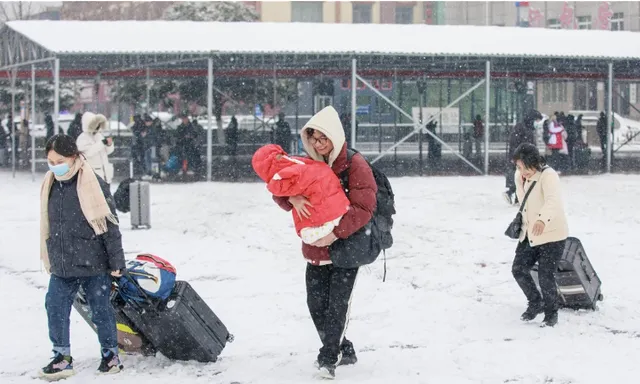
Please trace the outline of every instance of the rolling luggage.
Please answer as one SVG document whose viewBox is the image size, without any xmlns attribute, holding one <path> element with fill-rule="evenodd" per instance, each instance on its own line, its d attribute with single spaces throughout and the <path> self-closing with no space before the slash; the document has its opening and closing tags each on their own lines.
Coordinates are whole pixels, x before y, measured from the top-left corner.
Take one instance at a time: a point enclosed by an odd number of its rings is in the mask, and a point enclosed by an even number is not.
<svg viewBox="0 0 640 384">
<path fill-rule="evenodd" d="M 578 171 L 587 172 L 589 167 L 589 162 L 591 158 L 591 150 L 586 144 L 582 143 L 577 143 L 574 147 L 574 162 L 575 166 Z"/>
<path fill-rule="evenodd" d="M 601 292 L 601 281 L 590 262 L 579 239 L 570 236 L 566 241 L 564 252 L 558 264 L 558 271 L 554 274 L 558 289 L 560 305 L 562 307 L 574 309 L 588 309 L 597 310 L 597 301 L 602 301 L 604 297 Z M 536 264 L 531 272 L 537 286 L 539 286 Z"/>
<path fill-rule="evenodd" d="M 151 342 L 157 350 L 170 359 L 181 360 L 195 360 L 201 362 L 215 362 L 227 343 L 232 341 L 233 337 L 228 331 L 226 327 L 204 301 L 200 297 L 190 284 L 184 281 L 177 281 L 174 289 L 168 299 L 157 302 L 139 303 L 128 301 L 123 308 L 124 314 Z"/>
<path fill-rule="evenodd" d="M 135 181 L 130 183 L 129 188 L 130 205 L 131 215 L 131 223 L 132 229 L 146 228 L 147 229 L 151 228 L 150 219 L 150 183 L 145 181 Z"/>
<path fill-rule="evenodd" d="M 114 308 L 117 328 L 118 348 L 122 351 L 129 354 L 141 354 L 147 356 L 155 355 L 156 350 L 144 335 L 142 335 L 128 319 L 123 312 L 122 309 L 125 303 L 119 296 L 116 289 L 113 289 L 110 296 L 112 305 Z M 93 330 L 97 332 L 97 329 L 91 318 L 92 318 L 91 311 L 86 299 L 84 290 L 81 286 L 72 305 L 85 321 L 91 326 Z"/>
</svg>

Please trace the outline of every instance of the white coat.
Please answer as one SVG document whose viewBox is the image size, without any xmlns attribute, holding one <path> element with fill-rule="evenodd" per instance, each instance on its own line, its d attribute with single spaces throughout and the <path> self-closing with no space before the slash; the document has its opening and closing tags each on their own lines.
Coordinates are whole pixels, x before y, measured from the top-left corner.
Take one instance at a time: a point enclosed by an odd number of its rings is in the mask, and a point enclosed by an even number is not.
<svg viewBox="0 0 640 384">
<path fill-rule="evenodd" d="M 82 125 L 83 133 L 77 138 L 76 143 L 80 152 L 84 155 L 96 174 L 101 177 L 110 185 L 114 175 L 114 167 L 109 161 L 108 156 L 114 152 L 115 148 L 113 144 L 107 145 L 102 141 L 106 138 L 102 135 L 101 131 L 107 128 L 107 121 L 105 116 L 100 114 L 97 115 L 90 112 L 85 112 L 82 117 Z"/>
</svg>

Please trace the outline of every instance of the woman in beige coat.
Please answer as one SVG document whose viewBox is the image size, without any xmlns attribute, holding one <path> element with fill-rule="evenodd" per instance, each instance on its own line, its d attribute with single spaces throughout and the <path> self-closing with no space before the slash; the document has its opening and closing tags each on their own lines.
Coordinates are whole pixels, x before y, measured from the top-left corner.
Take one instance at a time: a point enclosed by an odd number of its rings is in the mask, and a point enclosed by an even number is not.
<svg viewBox="0 0 640 384">
<path fill-rule="evenodd" d="M 512 268 L 513 276 L 529 301 L 528 306 L 521 318 L 524 322 L 532 320 L 539 314 L 545 312 L 543 326 L 553 326 L 558 322 L 557 287 L 554 276 L 558 262 L 562 255 L 568 235 L 568 227 L 563 205 L 559 177 L 555 170 L 547 166 L 544 158 L 533 144 L 523 143 L 515 151 L 513 157 L 517 169 L 515 175 L 517 197 L 522 203 L 525 195 L 535 182 L 522 211 L 522 229 Z M 537 261 L 539 281 L 542 293 L 539 292 L 530 272 Z"/>
</svg>

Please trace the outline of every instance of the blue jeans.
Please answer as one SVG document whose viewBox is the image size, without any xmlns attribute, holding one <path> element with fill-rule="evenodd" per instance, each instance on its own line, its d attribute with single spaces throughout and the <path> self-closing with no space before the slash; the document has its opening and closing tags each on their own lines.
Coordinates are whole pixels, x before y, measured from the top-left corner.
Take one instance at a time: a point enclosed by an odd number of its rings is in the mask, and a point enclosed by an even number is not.
<svg viewBox="0 0 640 384">
<path fill-rule="evenodd" d="M 87 301 L 91 309 L 91 318 L 97 328 L 98 337 L 103 354 L 110 351 L 117 355 L 117 330 L 114 310 L 110 302 L 111 277 L 107 274 L 92 277 L 62 278 L 52 274 L 50 280 L 45 302 L 48 319 L 49 336 L 53 346 L 53 351 L 66 356 L 70 355 L 70 314 L 73 303 L 80 286 L 85 290 Z"/>
</svg>

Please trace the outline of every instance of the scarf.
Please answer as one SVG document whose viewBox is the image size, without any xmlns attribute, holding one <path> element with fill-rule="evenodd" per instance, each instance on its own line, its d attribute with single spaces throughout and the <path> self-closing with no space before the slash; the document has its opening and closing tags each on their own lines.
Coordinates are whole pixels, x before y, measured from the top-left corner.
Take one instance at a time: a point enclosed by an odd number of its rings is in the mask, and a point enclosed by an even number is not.
<svg viewBox="0 0 640 384">
<path fill-rule="evenodd" d="M 118 226 L 117 219 L 110 209 L 96 175 L 90 165 L 83 159 L 78 157 L 73 164 L 68 173 L 62 176 L 55 176 L 50 170 L 45 176 L 41 189 L 40 245 L 40 257 L 48 274 L 50 271 L 50 264 L 46 241 L 50 235 L 48 206 L 50 190 L 54 182 L 54 179 L 61 182 L 71 180 L 77 173 L 77 189 L 78 197 L 83 215 L 97 236 L 108 232 L 107 220 Z"/>
</svg>

